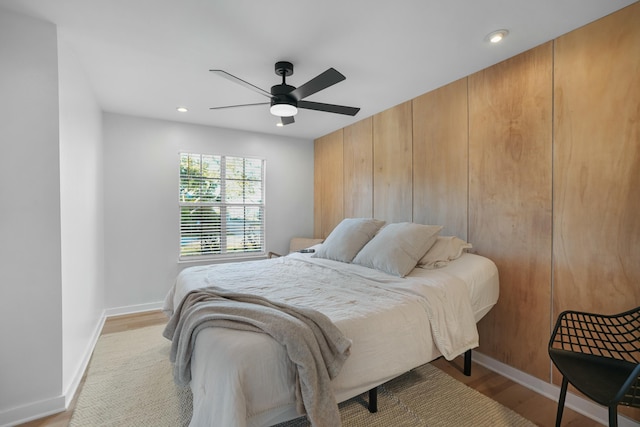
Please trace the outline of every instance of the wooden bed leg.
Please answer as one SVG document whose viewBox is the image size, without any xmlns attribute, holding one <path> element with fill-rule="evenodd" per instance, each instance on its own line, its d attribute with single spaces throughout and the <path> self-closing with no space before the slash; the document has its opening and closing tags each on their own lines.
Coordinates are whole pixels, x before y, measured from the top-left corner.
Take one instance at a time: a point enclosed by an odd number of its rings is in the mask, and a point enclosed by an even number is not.
<svg viewBox="0 0 640 427">
<path fill-rule="evenodd" d="M 368 409 L 370 413 L 376 413 L 378 409 L 377 408 L 377 387 L 373 387 L 375 388 L 369 390 L 369 402 Z"/>
<path fill-rule="evenodd" d="M 470 349 L 464 353 L 464 375 L 468 376 L 472 375 L 471 374 L 472 350 Z"/>
</svg>

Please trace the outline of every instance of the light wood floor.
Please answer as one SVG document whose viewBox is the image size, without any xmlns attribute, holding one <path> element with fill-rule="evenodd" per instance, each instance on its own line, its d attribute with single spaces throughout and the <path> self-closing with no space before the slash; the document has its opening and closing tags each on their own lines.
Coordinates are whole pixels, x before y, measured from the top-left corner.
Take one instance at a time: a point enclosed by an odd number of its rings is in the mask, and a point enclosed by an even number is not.
<svg viewBox="0 0 640 427">
<path fill-rule="evenodd" d="M 474 363 L 472 369 L 472 375 L 468 377 L 462 374 L 462 357 L 449 362 L 441 358 L 431 363 L 463 383 L 508 407 L 538 425 L 544 427 L 555 426 L 556 402 L 542 396 L 488 369 Z M 107 334 L 159 324 L 166 323 L 167 319 L 161 312 L 157 311 L 109 318 L 105 323 L 102 334 Z M 76 404 L 75 398 L 67 411 L 20 425 L 20 427 L 67 427 L 70 421 Z M 569 409 L 565 408 L 562 427 L 591 427 L 602 425 Z M 79 391 L 81 390 L 83 379 Z"/>
</svg>

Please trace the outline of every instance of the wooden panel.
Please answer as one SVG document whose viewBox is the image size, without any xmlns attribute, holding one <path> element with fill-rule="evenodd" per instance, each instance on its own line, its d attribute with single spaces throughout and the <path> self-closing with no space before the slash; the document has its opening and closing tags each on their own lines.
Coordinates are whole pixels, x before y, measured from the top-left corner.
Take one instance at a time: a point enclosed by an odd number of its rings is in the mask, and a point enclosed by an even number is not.
<svg viewBox="0 0 640 427">
<path fill-rule="evenodd" d="M 411 100 L 373 116 L 374 172 L 374 217 L 389 222 L 395 222 L 412 221 L 412 115 Z"/>
<path fill-rule="evenodd" d="M 549 380 L 549 360 L 546 349 L 550 331 L 552 188 L 552 43 L 549 42 L 469 77 L 469 238 L 479 253 L 493 259 L 498 266 L 500 277 L 500 299 L 490 313 L 480 322 L 481 352 L 541 379 Z"/>
<path fill-rule="evenodd" d="M 555 40 L 555 78 L 554 175 L 554 263 L 553 318 L 566 309 L 605 313 L 620 312 L 640 305 L 640 160 L 640 12 L 640 2 Z M 640 409 L 621 407 L 619 412 L 640 421 Z M 559 384 L 562 376 L 554 369 L 552 382 Z"/>
<path fill-rule="evenodd" d="M 324 162 L 322 157 L 323 151 L 321 144 L 319 140 L 315 140 L 314 143 L 314 227 L 313 236 L 316 238 L 322 238 L 322 191 L 321 187 L 322 177 L 322 165 Z"/>
<path fill-rule="evenodd" d="M 370 117 L 344 128 L 344 213 L 345 217 L 373 217 L 373 119 Z"/>
<path fill-rule="evenodd" d="M 339 130 L 315 140 L 314 179 L 314 204 L 314 237 L 319 238 L 326 238 L 337 224 L 344 218 L 343 199 L 344 190 L 343 169 L 343 131 Z"/>
<path fill-rule="evenodd" d="M 465 78 L 423 95 L 413 100 L 413 221 L 425 224 L 437 224 L 445 226 L 440 235 L 454 235 L 467 240 L 468 163 L 468 119 L 467 96 L 467 79 Z"/>
<path fill-rule="evenodd" d="M 554 272 L 553 319 L 563 310 L 572 309 L 609 313 L 620 312 L 640 305 L 640 24 L 640 2 L 625 9 L 556 39 L 554 72 L 555 76 L 554 179 Z"/>
</svg>

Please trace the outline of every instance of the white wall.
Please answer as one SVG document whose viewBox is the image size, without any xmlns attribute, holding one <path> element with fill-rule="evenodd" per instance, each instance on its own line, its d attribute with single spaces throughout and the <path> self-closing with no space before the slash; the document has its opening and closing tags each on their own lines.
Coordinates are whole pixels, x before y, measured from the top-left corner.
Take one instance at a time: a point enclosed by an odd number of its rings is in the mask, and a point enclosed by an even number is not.
<svg viewBox="0 0 640 427">
<path fill-rule="evenodd" d="M 178 263 L 179 225 L 178 196 L 179 151 L 258 157 L 266 159 L 266 233 L 267 251 L 287 252 L 290 238 L 294 236 L 313 236 L 313 141 L 236 131 L 218 128 L 134 117 L 108 113 L 103 117 L 104 135 L 105 247 L 106 291 L 106 306 L 114 312 L 129 311 L 137 305 L 142 309 L 162 300 L 181 269 L 192 264 Z"/>
<path fill-rule="evenodd" d="M 35 406 L 40 409 L 60 407 L 62 391 L 61 244 L 59 154 L 57 37 L 54 25 L 0 9 L 0 166 L 0 426 L 32 412 Z"/>
<path fill-rule="evenodd" d="M 313 229 L 313 141 L 294 139 L 101 113 L 77 58 L 62 37 L 59 43 L 55 25 L 0 9 L 0 148 L 0 426 L 14 424 L 63 410 L 72 398 L 101 327 L 105 307 L 127 311 L 159 304 L 181 268 L 191 264 L 178 264 L 178 153 L 182 150 L 219 154 L 262 157 L 267 160 L 266 183 L 267 205 L 267 249 L 285 253 L 292 236 L 311 236 Z"/>
<path fill-rule="evenodd" d="M 102 325 L 104 309 L 104 260 L 102 160 L 102 114 L 80 64 L 71 48 L 65 44 L 61 34 L 58 44 L 60 125 L 60 182 L 62 270 L 63 390 L 68 404 L 79 383 Z"/>
</svg>

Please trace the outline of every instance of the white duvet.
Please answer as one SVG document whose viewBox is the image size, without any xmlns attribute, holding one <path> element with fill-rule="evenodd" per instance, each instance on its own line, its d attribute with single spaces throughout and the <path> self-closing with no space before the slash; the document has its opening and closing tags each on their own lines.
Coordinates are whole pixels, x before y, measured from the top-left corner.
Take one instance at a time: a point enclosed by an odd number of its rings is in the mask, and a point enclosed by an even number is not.
<svg viewBox="0 0 640 427">
<path fill-rule="evenodd" d="M 258 295 L 289 304 L 315 308 L 329 317 L 353 343 L 350 355 L 341 372 L 331 383 L 338 401 L 343 401 L 431 360 L 441 354 L 450 359 L 478 345 L 478 336 L 467 284 L 455 275 L 439 270 L 399 278 L 361 266 L 316 258 L 297 253 L 284 257 L 261 261 L 193 267 L 183 271 L 165 300 L 165 312 L 169 315 L 190 290 L 213 285 L 244 293 Z M 198 335 L 193 355 L 191 387 L 194 399 L 192 426 L 266 426 L 299 416 L 295 410 L 294 369 L 281 346 L 265 334 L 208 327 Z"/>
</svg>

